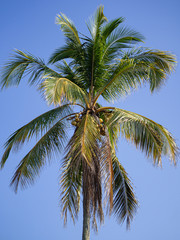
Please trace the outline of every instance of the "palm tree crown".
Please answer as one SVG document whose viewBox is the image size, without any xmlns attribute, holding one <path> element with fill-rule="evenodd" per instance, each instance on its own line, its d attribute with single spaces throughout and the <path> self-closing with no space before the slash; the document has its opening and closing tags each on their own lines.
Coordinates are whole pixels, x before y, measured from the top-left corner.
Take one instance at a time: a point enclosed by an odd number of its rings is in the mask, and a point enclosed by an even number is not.
<svg viewBox="0 0 180 240">
<path fill-rule="evenodd" d="M 17 192 L 19 184 L 22 188 L 33 183 L 35 178 L 46 163 L 47 159 L 52 157 L 54 152 L 61 152 L 65 149 L 65 155 L 62 162 L 61 191 L 61 205 L 65 223 L 68 211 L 74 221 L 78 214 L 81 194 L 83 197 L 84 225 L 89 229 L 88 219 L 92 218 L 93 227 L 97 228 L 96 221 L 97 216 L 102 223 L 104 217 L 102 205 L 102 187 L 106 191 L 105 195 L 108 211 L 116 215 L 120 222 L 126 219 L 129 226 L 137 207 L 137 201 L 128 175 L 116 156 L 116 148 L 119 135 L 125 138 L 146 153 L 147 157 L 151 157 L 155 165 L 161 165 L 161 159 L 163 155 L 168 156 L 172 162 L 176 165 L 177 146 L 171 134 L 161 125 L 139 114 L 114 107 L 103 107 L 100 103 L 101 98 L 109 102 L 128 94 L 131 90 L 148 83 L 152 93 L 162 85 L 175 66 L 175 56 L 168 52 L 135 46 L 143 41 L 143 36 L 139 33 L 122 25 L 124 18 L 117 18 L 109 22 L 103 13 L 103 9 L 101 5 L 87 25 L 90 35 L 89 37 L 79 33 L 72 21 L 63 14 L 57 16 L 56 21 L 65 36 L 65 45 L 56 50 L 51 56 L 47 66 L 42 59 L 16 49 L 12 59 L 3 67 L 1 85 L 3 89 L 13 85 L 18 85 L 23 77 L 29 74 L 29 84 L 36 84 L 47 100 L 48 104 L 54 104 L 55 108 L 41 115 L 19 129 L 11 135 L 5 145 L 5 151 L 0 164 L 3 167 L 12 149 L 18 150 L 25 141 L 29 141 L 32 137 L 41 135 L 40 139 L 19 164 L 12 179 L 11 184 Z M 67 138 L 67 130 L 71 123 L 74 127 L 74 133 L 65 147 L 64 143 Z M 81 111 L 74 112 L 79 106 Z"/>
</svg>

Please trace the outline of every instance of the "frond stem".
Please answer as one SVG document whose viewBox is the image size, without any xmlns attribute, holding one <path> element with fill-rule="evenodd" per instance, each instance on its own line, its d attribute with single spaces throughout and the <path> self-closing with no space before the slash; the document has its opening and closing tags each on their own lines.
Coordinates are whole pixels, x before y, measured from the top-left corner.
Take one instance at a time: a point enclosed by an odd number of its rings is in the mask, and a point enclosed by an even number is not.
<svg viewBox="0 0 180 240">
<path fill-rule="evenodd" d="M 103 108 L 98 108 L 96 111 L 96 113 L 100 112 L 111 109 L 113 110 L 117 108 L 113 107 L 101 107 Z"/>
<path fill-rule="evenodd" d="M 133 67 L 132 66 L 131 64 L 130 66 L 121 71 L 116 75 L 109 81 L 107 83 L 101 90 L 99 90 L 95 97 L 93 101 L 93 107 L 96 103 L 96 102 L 100 96 L 109 85 L 120 75 L 127 70 Z"/>
</svg>

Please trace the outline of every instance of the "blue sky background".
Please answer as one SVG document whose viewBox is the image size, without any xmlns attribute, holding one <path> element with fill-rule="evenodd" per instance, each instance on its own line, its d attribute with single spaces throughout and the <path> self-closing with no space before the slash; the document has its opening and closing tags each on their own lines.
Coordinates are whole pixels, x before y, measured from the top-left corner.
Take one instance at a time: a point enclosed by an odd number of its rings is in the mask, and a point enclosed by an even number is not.
<svg viewBox="0 0 180 240">
<path fill-rule="evenodd" d="M 100 4 L 105 5 L 104 12 L 108 19 L 125 16 L 127 25 L 142 33 L 146 38 L 144 46 L 156 49 L 167 50 L 177 55 L 178 61 L 180 57 L 180 33 L 179 29 L 180 19 L 179 11 L 180 5 L 178 0 L 165 1 L 159 0 L 143 1 L 139 0 L 119 1 L 121 0 L 101 1 L 97 0 L 85 1 L 80 0 L 74 1 L 47 0 L 15 1 L 6 0 L 1 3 L 0 14 L 0 67 L 8 60 L 13 49 L 25 50 L 42 58 L 47 62 L 49 56 L 56 48 L 63 45 L 64 38 L 55 22 L 55 16 L 61 11 L 73 20 L 80 32 L 87 34 L 86 22 Z M 99 230 L 98 235 L 91 231 L 91 240 L 102 239 L 145 240 L 159 239 L 168 240 L 180 240 L 180 167 L 178 163 L 175 169 L 167 159 L 163 159 L 163 169 L 153 167 L 151 159 L 147 160 L 144 154 L 140 152 L 133 146 L 119 139 L 118 156 L 133 182 L 140 206 L 129 231 L 126 231 L 125 224 L 119 225 L 114 217 L 106 217 L 105 222 Z M 39 240 L 81 239 L 82 221 L 82 210 L 75 227 L 70 219 L 64 229 L 60 213 L 59 202 L 59 169 L 62 155 L 52 161 L 51 165 L 44 168 L 35 185 L 15 194 L 9 187 L 10 180 L 18 163 L 31 147 L 35 144 L 35 139 L 29 144 L 24 146 L 21 151 L 16 154 L 11 154 L 4 169 L 0 173 L 0 239 L 5 240 Z M 142 88 L 133 93 L 125 99 L 115 103 L 116 106 L 144 115 L 164 125 L 174 136 L 180 147 L 180 126 L 179 122 L 180 88 L 180 69 L 178 64 L 175 72 L 169 78 L 166 85 L 159 91 L 151 96 L 147 87 Z M 35 89 L 27 86 L 25 78 L 18 88 L 10 88 L 0 93 L 0 130 L 1 134 L 0 141 L 0 157 L 3 152 L 3 145 L 10 134 L 37 116 L 50 109 Z"/>
</svg>

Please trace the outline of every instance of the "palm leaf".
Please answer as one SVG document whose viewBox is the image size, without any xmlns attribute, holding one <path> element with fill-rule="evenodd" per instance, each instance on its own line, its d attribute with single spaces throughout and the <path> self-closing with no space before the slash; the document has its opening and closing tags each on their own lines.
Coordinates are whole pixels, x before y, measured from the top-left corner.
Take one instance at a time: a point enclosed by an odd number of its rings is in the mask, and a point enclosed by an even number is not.
<svg viewBox="0 0 180 240">
<path fill-rule="evenodd" d="M 137 73 L 140 75 L 138 76 L 142 78 L 146 81 L 149 82 L 151 92 L 152 92 L 157 89 L 164 84 L 165 81 L 168 75 L 174 70 L 176 63 L 176 59 L 175 55 L 171 54 L 170 52 L 157 50 L 153 50 L 142 48 L 138 48 L 140 49 L 132 50 L 126 54 L 126 57 L 133 59 L 137 67 Z M 143 69 L 144 71 L 144 76 L 143 73 Z"/>
<path fill-rule="evenodd" d="M 103 219 L 103 215 L 101 201 L 102 197 L 101 182 L 99 159 L 100 155 L 99 144 L 100 138 L 101 138 L 97 128 L 97 119 L 92 115 L 88 111 L 84 116 L 83 114 L 80 124 L 76 129 L 66 148 L 67 153 L 64 159 L 63 164 L 63 174 L 61 182 L 62 194 L 62 210 L 64 217 L 65 223 L 67 218 L 67 210 L 69 210 L 73 220 L 76 217 L 79 210 L 79 192 L 82 185 L 80 187 L 81 181 L 81 176 L 83 176 L 83 193 L 84 200 L 88 205 L 92 207 L 92 214 L 94 226 L 96 227 L 96 223 L 95 216 L 97 212 L 101 222 Z M 88 189 L 88 193 L 86 190 L 84 191 L 84 189 Z"/>
<path fill-rule="evenodd" d="M 56 64 L 56 69 L 61 72 L 62 76 L 64 76 L 64 78 L 66 78 L 70 80 L 81 88 L 86 92 L 86 83 L 83 78 L 82 78 L 78 72 L 77 68 L 74 68 L 73 63 L 69 64 L 64 60 L 63 59 L 63 64 Z"/>
<path fill-rule="evenodd" d="M 119 162 L 115 154 L 113 154 L 113 158 L 112 158 L 114 177 L 113 192 L 114 196 L 113 201 L 113 210 L 115 215 L 120 222 L 124 222 L 125 218 L 127 223 L 127 227 L 129 227 L 131 221 L 137 209 L 138 203 L 135 197 L 133 190 L 132 184 L 125 170 L 121 164 Z"/>
<path fill-rule="evenodd" d="M 105 135 L 102 140 L 101 149 L 100 147 L 101 157 L 100 159 L 101 163 L 101 171 L 103 176 L 104 182 L 104 186 L 106 194 L 106 198 L 109 202 L 109 209 L 111 214 L 113 207 L 113 186 L 114 176 L 112 162 L 112 149 L 109 134 L 107 128 L 105 128 Z"/>
<path fill-rule="evenodd" d="M 55 153 L 60 152 L 62 148 L 63 150 L 64 144 L 64 142 L 66 138 L 65 131 L 65 125 L 63 121 L 59 121 L 42 137 L 30 151 L 21 161 L 17 168 L 17 169 L 13 177 L 11 183 L 11 187 L 12 185 L 17 193 L 18 185 L 20 184 L 22 188 L 26 188 L 29 184 L 33 184 L 36 176 L 39 176 L 40 171 L 42 167 L 46 164 L 46 158 L 50 159 Z"/>
<path fill-rule="evenodd" d="M 64 46 L 59 48 L 55 50 L 53 54 L 51 56 L 49 60 L 49 63 L 54 63 L 61 60 L 69 58 L 74 58 L 75 53 L 74 49 L 75 50 L 72 45 L 66 45 Z"/>
<path fill-rule="evenodd" d="M 99 90 L 94 98 L 94 105 L 98 99 L 101 95 L 107 100 L 111 100 L 116 98 L 119 96 L 125 95 L 129 91 L 130 87 L 135 87 L 136 82 L 135 80 L 137 79 L 131 79 L 130 78 L 131 82 L 127 80 L 130 80 L 125 78 L 121 82 L 120 79 L 122 79 L 124 75 L 128 75 L 128 73 L 133 71 L 135 65 L 134 64 L 133 60 L 129 59 L 130 60 L 121 61 L 116 69 L 116 70 L 113 71 L 113 75 L 109 76 L 109 78 Z"/>
<path fill-rule="evenodd" d="M 71 219 L 72 217 L 73 221 L 77 218 L 79 210 L 80 204 L 80 192 L 82 185 L 82 165 L 81 163 L 77 169 L 76 162 L 74 162 L 74 166 L 72 163 L 73 159 L 71 159 L 67 160 L 65 157 L 63 164 L 62 165 L 62 174 L 60 183 L 61 185 L 61 204 L 62 214 L 64 218 L 64 224 L 66 224 L 67 220 L 67 212 L 68 210 L 71 215 Z"/>
<path fill-rule="evenodd" d="M 176 143 L 171 134 L 161 125 L 141 115 L 128 111 L 121 109 L 116 109 L 111 112 L 111 118 L 108 120 L 107 125 L 111 131 L 117 131 L 128 140 L 132 142 L 143 151 L 144 151 L 149 158 L 151 155 L 154 160 L 154 164 L 162 165 L 162 155 L 169 156 L 170 160 L 176 165 L 176 157 L 178 150 Z"/>
<path fill-rule="evenodd" d="M 103 11 L 104 7 L 103 6 L 99 6 L 96 11 L 93 17 L 92 17 L 87 25 L 88 28 L 93 40 L 94 40 L 95 42 L 98 37 L 101 30 L 102 26 L 106 21 L 107 23 L 107 19 L 104 15 Z"/>
<path fill-rule="evenodd" d="M 45 130 L 46 131 L 47 131 L 57 119 L 62 118 L 67 115 L 72 111 L 69 105 L 66 104 L 66 105 L 53 109 L 39 116 L 30 122 L 19 129 L 9 137 L 8 141 L 5 144 L 5 151 L 3 155 L 2 159 L 0 163 L 2 169 L 12 149 L 17 151 L 21 145 L 25 142 L 25 140 L 29 141 L 33 136 L 34 134 L 37 138 L 40 132 L 41 136 Z"/>
<path fill-rule="evenodd" d="M 19 50 L 15 50 L 15 54 L 13 56 L 12 54 L 12 59 L 6 64 L 2 70 L 1 81 L 0 85 L 2 89 L 14 85 L 18 86 L 22 78 L 28 75 L 30 75 L 28 81 L 30 85 L 40 83 L 42 82 L 43 76 L 45 74 L 49 74 L 56 77 L 60 76 L 59 74 L 50 68 L 46 66 L 42 59 L 36 57 L 29 53 L 25 53 Z"/>
<path fill-rule="evenodd" d="M 91 161 L 96 154 L 97 146 L 97 141 L 100 140 L 100 134 L 97 129 L 97 124 L 98 124 L 95 118 L 88 111 L 84 116 L 83 114 L 82 119 L 74 134 L 69 142 L 67 146 L 67 152 L 68 152 L 66 157 L 67 159 L 71 158 L 75 161 L 81 161 L 83 157 L 87 163 L 87 164 L 91 166 Z"/>
<path fill-rule="evenodd" d="M 74 42 L 75 43 L 81 44 L 78 34 L 78 32 L 74 24 L 73 23 L 65 14 L 61 13 L 62 14 L 58 14 L 58 16 L 56 18 L 56 23 L 60 25 L 61 29 L 64 33 L 64 34 L 67 38 L 69 40 Z"/>
<path fill-rule="evenodd" d="M 28 53 L 25 53 L 19 50 L 15 50 L 15 54 L 13 55 L 11 60 L 6 64 L 2 70 L 1 83 L 1 87 L 3 88 L 8 87 L 14 85 L 19 85 L 20 81 L 21 81 L 22 77 L 30 73 L 31 73 L 31 75 L 29 79 L 29 84 L 34 84 L 42 75 L 46 68 L 46 66 L 44 62 L 39 58 L 37 58 L 32 55 Z"/>
<path fill-rule="evenodd" d="M 131 54 L 124 53 L 121 59 L 118 60 L 117 64 L 114 65 L 114 69 L 111 70 L 112 74 L 106 82 L 103 87 L 100 88 L 94 99 L 94 104 L 101 94 L 106 100 L 114 99 L 119 96 L 126 95 L 131 89 L 135 89 L 143 83 L 147 82 L 150 84 L 150 88 L 152 92 L 160 87 L 164 82 L 167 77 L 174 68 L 175 64 L 175 56 L 168 52 L 164 52 L 157 50 L 139 50 L 131 51 Z"/>
<path fill-rule="evenodd" d="M 101 35 L 102 35 L 104 39 L 108 39 L 107 38 L 124 20 L 124 18 L 122 17 L 115 19 L 108 22 L 102 27 L 101 31 Z"/>
<path fill-rule="evenodd" d="M 140 33 L 136 31 L 126 27 L 122 27 L 117 29 L 112 33 L 110 34 L 106 40 L 105 46 L 104 47 L 104 51 L 102 59 L 106 60 L 107 63 L 109 63 L 112 61 L 113 61 L 120 55 L 120 51 L 125 48 L 131 48 L 136 44 L 139 42 L 142 42 L 144 38 Z"/>
<path fill-rule="evenodd" d="M 60 104 L 63 102 L 67 102 L 74 103 L 79 102 L 83 104 L 88 104 L 86 94 L 84 90 L 71 80 L 63 77 L 54 77 L 50 75 L 45 75 L 43 78 L 45 79 L 43 83 L 42 84 L 41 88 L 43 91 L 46 99 L 49 104 L 53 104 L 52 103 L 56 105 Z"/>
</svg>

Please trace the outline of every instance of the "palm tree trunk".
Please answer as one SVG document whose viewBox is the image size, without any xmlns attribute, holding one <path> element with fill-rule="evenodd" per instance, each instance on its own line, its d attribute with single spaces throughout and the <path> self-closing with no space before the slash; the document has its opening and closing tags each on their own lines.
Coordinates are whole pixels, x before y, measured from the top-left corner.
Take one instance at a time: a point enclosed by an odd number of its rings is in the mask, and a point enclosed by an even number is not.
<svg viewBox="0 0 180 240">
<path fill-rule="evenodd" d="M 90 216 L 91 218 L 90 209 L 90 197 L 89 180 L 88 167 L 86 162 L 84 160 L 83 165 L 83 225 L 82 240 L 90 240 Z"/>
<path fill-rule="evenodd" d="M 83 227 L 82 240 L 90 240 L 90 214 L 89 203 L 88 205 L 85 198 L 83 198 Z"/>
</svg>

